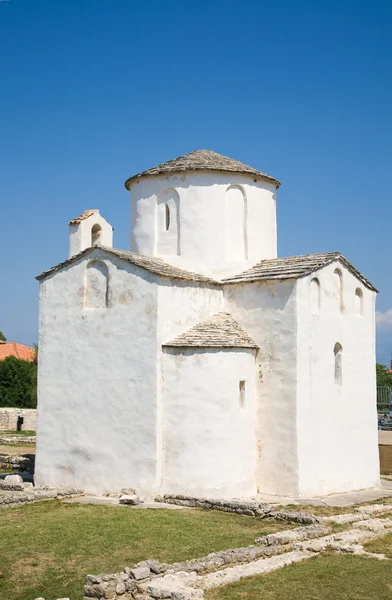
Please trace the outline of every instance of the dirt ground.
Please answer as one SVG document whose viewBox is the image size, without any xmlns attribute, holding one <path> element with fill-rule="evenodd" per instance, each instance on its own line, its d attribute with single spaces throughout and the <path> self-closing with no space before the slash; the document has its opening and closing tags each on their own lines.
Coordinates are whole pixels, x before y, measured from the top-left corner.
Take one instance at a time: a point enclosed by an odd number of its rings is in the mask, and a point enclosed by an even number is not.
<svg viewBox="0 0 392 600">
<path fill-rule="evenodd" d="M 20 455 L 27 454 L 35 454 L 36 450 L 36 449 L 35 445 L 19 445 L 15 446 L 9 445 L 0 445 L 0 453 L 16 454 Z"/>
</svg>

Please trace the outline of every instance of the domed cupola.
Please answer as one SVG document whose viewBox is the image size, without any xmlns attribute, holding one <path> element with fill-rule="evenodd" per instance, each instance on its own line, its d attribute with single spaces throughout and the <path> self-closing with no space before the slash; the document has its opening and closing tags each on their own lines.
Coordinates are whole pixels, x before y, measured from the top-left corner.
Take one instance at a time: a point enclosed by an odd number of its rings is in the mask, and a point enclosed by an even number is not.
<svg viewBox="0 0 392 600">
<path fill-rule="evenodd" d="M 142 254 L 159 257 L 177 266 L 219 277 L 247 267 L 264 258 L 275 258 L 277 254 L 275 193 L 280 184 L 278 180 L 238 161 L 209 150 L 198 150 L 149 169 L 131 177 L 125 183 L 126 188 L 131 191 L 131 250 Z"/>
</svg>

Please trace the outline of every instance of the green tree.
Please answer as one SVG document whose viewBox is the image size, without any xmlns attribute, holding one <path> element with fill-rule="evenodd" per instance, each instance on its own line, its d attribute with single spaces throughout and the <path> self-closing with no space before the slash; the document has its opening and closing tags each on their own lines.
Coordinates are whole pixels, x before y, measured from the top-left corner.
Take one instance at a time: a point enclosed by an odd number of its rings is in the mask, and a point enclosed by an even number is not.
<svg viewBox="0 0 392 600">
<path fill-rule="evenodd" d="M 9 407 L 35 408 L 37 404 L 37 364 L 10 356 L 0 362 L 0 406 Z"/>
<path fill-rule="evenodd" d="M 376 365 L 376 370 L 377 386 L 385 386 L 392 387 L 392 375 L 391 373 L 387 373 L 387 367 L 378 363 Z"/>
<path fill-rule="evenodd" d="M 7 340 L 3 332 L 1 330 L 0 332 L 0 341 L 6 342 Z"/>
</svg>

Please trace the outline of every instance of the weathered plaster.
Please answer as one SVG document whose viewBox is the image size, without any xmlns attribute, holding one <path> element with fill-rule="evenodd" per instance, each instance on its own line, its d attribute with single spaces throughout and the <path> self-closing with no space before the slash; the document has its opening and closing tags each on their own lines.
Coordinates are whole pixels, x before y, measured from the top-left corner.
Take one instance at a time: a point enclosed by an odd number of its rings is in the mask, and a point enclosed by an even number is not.
<svg viewBox="0 0 392 600">
<path fill-rule="evenodd" d="M 165 348 L 163 355 L 163 466 L 162 491 L 170 493 L 199 494 L 208 494 L 219 497 L 237 496 L 240 489 L 243 496 L 256 494 L 256 441 L 254 424 L 255 418 L 255 351 L 244 349 L 195 349 Z M 246 381 L 245 397 L 241 403 L 239 381 Z"/>
<path fill-rule="evenodd" d="M 94 245 L 100 246 L 113 247 L 113 227 L 96 211 L 95 213 L 84 219 L 79 223 L 69 225 L 69 256 L 71 257 L 77 254 L 83 250 Z M 92 230 L 94 226 L 100 227 L 101 229 L 97 238 L 94 242 L 92 238 Z"/>
<path fill-rule="evenodd" d="M 39 370 L 39 409 L 38 413 L 36 478 L 37 484 L 77 486 L 92 492 L 108 492 L 117 490 L 129 484 L 146 490 L 155 488 L 156 467 L 157 293 L 156 278 L 144 270 L 116 259 L 109 260 L 98 248 L 92 254 L 42 281 L 40 285 Z M 85 270 L 88 262 L 93 258 L 102 260 L 109 268 L 109 308 L 97 309 L 85 308 L 84 301 Z"/>
<path fill-rule="evenodd" d="M 256 342 L 260 348 L 256 361 L 257 401 L 257 411 L 256 430 L 258 448 L 257 463 L 257 485 L 259 490 L 265 493 L 284 495 L 298 495 L 298 472 L 296 408 L 297 362 L 296 344 L 297 334 L 297 304 L 295 281 L 282 281 L 227 285 L 224 289 L 225 307 Z"/>
<path fill-rule="evenodd" d="M 148 177 L 133 182 L 131 186 L 131 250 L 146 255 L 160 257 L 177 266 L 202 273 L 217 276 L 238 272 L 252 265 L 263 258 L 277 257 L 275 185 L 262 181 L 255 182 L 251 175 L 229 173 L 193 172 L 172 175 Z M 179 197 L 178 228 L 180 235 L 179 256 L 171 250 L 167 253 L 165 246 L 157 243 L 163 233 L 166 238 L 166 232 L 158 232 L 156 227 L 165 225 L 159 206 L 161 196 L 168 189 L 175 190 Z M 240 197 L 239 189 L 242 190 L 244 198 Z M 237 192 L 230 190 L 234 185 Z"/>
<path fill-rule="evenodd" d="M 305 496 L 319 495 L 377 486 L 379 482 L 379 467 L 377 430 L 375 363 L 375 293 L 367 288 L 339 262 L 335 262 L 320 271 L 297 281 L 298 303 L 298 335 L 297 339 L 298 373 L 297 406 L 299 473 L 299 494 Z M 320 305 L 318 314 L 314 314 L 309 310 L 310 284 L 314 277 L 318 278 L 320 285 Z M 342 386 L 336 385 L 334 379 L 334 349 L 336 342 L 342 346 Z M 355 291 L 359 288 L 363 296 L 363 316 L 358 314 Z M 342 296 L 340 298 L 340 286 L 335 273 L 336 269 L 341 271 Z"/>
</svg>

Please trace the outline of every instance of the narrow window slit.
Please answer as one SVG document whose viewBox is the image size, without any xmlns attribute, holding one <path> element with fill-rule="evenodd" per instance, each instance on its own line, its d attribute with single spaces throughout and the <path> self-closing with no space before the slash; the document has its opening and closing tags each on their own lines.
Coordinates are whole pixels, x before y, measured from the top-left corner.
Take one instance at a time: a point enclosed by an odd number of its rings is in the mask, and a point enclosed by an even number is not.
<svg viewBox="0 0 392 600">
<path fill-rule="evenodd" d="M 243 408 L 244 408 L 245 402 L 245 388 L 246 384 L 245 380 L 241 380 L 240 382 L 239 380 L 239 395 L 240 407 Z"/>
<path fill-rule="evenodd" d="M 335 385 L 340 387 L 342 384 L 342 347 L 340 343 L 336 343 L 334 347 L 334 381 Z"/>
<path fill-rule="evenodd" d="M 169 204 L 165 204 L 165 223 L 166 231 L 168 231 L 170 227 L 170 209 L 168 205 Z"/>
</svg>

